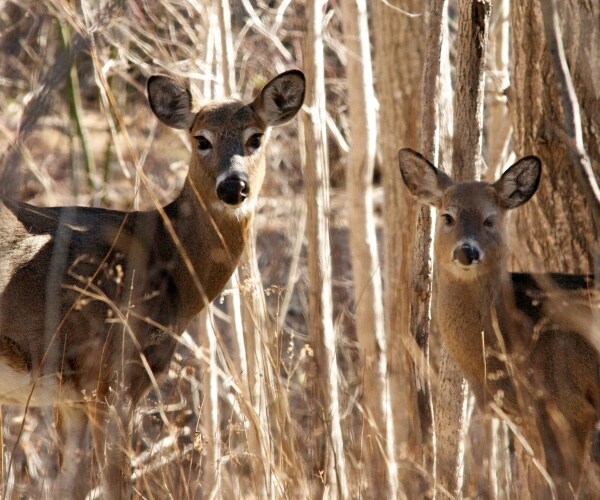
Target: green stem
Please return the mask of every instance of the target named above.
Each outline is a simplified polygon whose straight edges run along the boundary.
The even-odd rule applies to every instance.
[[[95,188],[94,179],[96,172],[95,162],[90,150],[88,134],[82,119],[83,114],[79,80],[77,70],[74,61],[74,56],[71,54],[71,66],[67,82],[67,91],[69,103],[70,116],[72,121],[75,126],[76,132],[81,144],[87,183],[89,189],[91,193],[95,193]],[[59,20],[61,40],[64,50],[68,52],[71,42],[71,34],[69,26],[63,21]]]

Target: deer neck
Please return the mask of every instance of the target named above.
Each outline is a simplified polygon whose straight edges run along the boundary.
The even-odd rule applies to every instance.
[[[505,271],[483,275],[467,280],[458,277],[448,270],[438,268],[434,296],[433,318],[438,328],[444,344],[450,355],[458,365],[480,402],[485,398],[483,393],[492,392],[488,386],[487,373],[503,369],[497,358],[493,359],[483,354],[487,350],[510,353],[515,348],[516,326],[511,318],[514,311],[512,287],[509,273]]]
[[[219,294],[231,276],[238,264],[246,243],[253,218],[253,200],[246,201],[250,206],[234,210],[217,203],[206,202],[201,192],[188,177],[177,199],[164,209],[184,252],[179,251],[177,242],[172,243],[172,257],[178,263],[173,266],[174,277],[180,294],[183,299],[183,320],[184,324]]]

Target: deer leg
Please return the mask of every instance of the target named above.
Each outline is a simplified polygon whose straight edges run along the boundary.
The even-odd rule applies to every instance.
[[[556,405],[546,401],[544,410],[540,410],[539,429],[543,441],[546,460],[546,467],[554,481],[560,498],[566,498],[573,495],[578,490],[581,479],[587,434],[580,432],[578,428],[572,426],[572,422],[568,422],[564,415]]]
[[[57,428],[61,441],[61,466],[55,489],[55,498],[72,499],[84,499],[90,487],[90,469],[86,450],[89,446],[89,440],[88,417],[83,409],[65,405],[58,408]]]

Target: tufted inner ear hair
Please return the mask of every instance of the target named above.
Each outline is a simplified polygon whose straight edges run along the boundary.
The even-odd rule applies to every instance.
[[[422,155],[410,148],[404,148],[398,151],[399,166],[403,181],[411,193],[421,202],[435,207],[445,191],[453,182],[449,176],[437,168]]]
[[[151,108],[154,113],[164,124],[177,129],[189,129],[193,123],[194,117],[192,110],[192,97],[189,88],[179,81],[167,76],[159,75],[155,75],[150,77],[147,83],[148,99]]]
[[[493,185],[498,194],[500,205],[506,209],[512,209],[522,205],[528,201],[536,191],[539,185],[541,174],[541,163],[540,159],[534,156],[528,156],[521,159],[507,169],[500,179],[496,181]]]
[[[267,83],[259,95],[253,102],[251,106],[260,117],[267,125],[272,126],[280,125],[287,122],[295,116],[303,104],[305,95],[305,78],[303,73],[298,70],[290,70],[277,76]]]

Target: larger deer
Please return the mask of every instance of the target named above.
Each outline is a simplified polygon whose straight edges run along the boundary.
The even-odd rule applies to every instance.
[[[564,279],[548,277],[537,280],[530,275],[512,275],[507,271],[508,250],[505,223],[507,211],[525,204],[536,191],[541,173],[541,162],[535,157],[526,157],[515,163],[493,184],[482,182],[456,182],[419,154],[409,149],[399,151],[400,170],[405,184],[413,195],[421,202],[435,207],[438,214],[435,231],[434,258],[434,287],[432,301],[432,319],[451,358],[456,362],[481,406],[493,403],[521,423],[523,433],[533,442],[541,442],[547,469],[561,494],[577,489],[589,440],[599,416],[600,394],[598,352],[585,340],[594,335],[591,309],[586,296],[582,301],[557,289]],[[551,293],[543,293],[545,284],[552,282]],[[528,297],[528,293],[539,293],[538,299]]]
[[[149,104],[157,117],[167,126],[188,131],[193,148],[187,177],[181,192],[172,203],[157,210],[129,212],[79,207],[42,208],[0,197],[0,403],[33,406],[55,405],[58,409],[62,439],[62,463],[55,491],[58,498],[78,496],[72,489],[82,464],[87,428],[91,426],[106,499],[130,496],[128,455],[132,412],[154,378],[167,370],[179,336],[192,318],[219,293],[235,269],[244,248],[253,218],[255,203],[265,175],[265,144],[269,128],[286,122],[295,116],[304,101],[305,81],[302,72],[292,69],[273,78],[253,101],[247,104],[234,99],[210,102],[194,113],[190,90],[180,82],[165,76],[152,76],[147,83]]]

